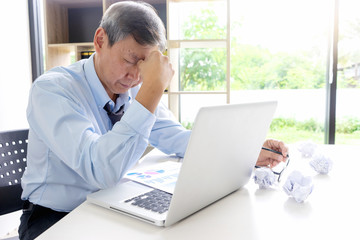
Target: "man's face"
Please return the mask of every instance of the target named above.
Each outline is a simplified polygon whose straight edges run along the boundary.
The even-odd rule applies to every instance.
[[[95,69],[98,76],[109,96],[113,99],[115,95],[127,92],[131,88],[141,83],[142,81],[137,64],[139,60],[143,60],[153,51],[158,50],[158,46],[144,46],[137,43],[132,36],[129,35],[128,37],[116,43],[111,47],[109,47],[107,35],[103,33],[103,46],[99,49],[97,49],[94,61],[95,65]]]

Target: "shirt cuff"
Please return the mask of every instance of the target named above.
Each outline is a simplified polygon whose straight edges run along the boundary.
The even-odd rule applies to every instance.
[[[155,122],[156,121],[156,117],[148,110],[141,104],[136,100],[134,100],[129,107],[125,112],[120,122],[124,122],[125,123],[134,130],[140,134],[148,138]],[[118,126],[122,124],[115,124],[113,128],[113,130],[117,129],[117,125]]]

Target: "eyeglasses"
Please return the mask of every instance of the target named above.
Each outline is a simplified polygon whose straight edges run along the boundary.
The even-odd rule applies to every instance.
[[[282,176],[284,171],[287,167],[289,165],[290,159],[289,155],[287,155],[287,159],[286,162],[281,162],[276,166],[271,169],[274,174],[277,175],[277,181],[280,182]],[[269,151],[282,155],[282,153],[278,151],[271,149],[263,147],[261,148],[264,150]],[[254,166],[257,168],[259,168],[259,166]]]
[[[289,165],[290,159],[287,155],[287,159],[286,162],[282,162],[278,164],[278,165],[271,169],[274,174],[278,176],[277,179],[279,183],[280,181],[284,171],[287,167]]]

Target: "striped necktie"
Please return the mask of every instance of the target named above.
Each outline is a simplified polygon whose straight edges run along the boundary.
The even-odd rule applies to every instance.
[[[109,102],[104,106],[104,109],[107,113],[113,125],[118,121],[120,120],[124,113],[124,105],[122,105],[118,111],[114,113],[111,110]]]

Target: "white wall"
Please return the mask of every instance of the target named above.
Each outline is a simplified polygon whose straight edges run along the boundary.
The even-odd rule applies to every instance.
[[[31,84],[31,62],[30,51],[29,30],[28,9],[27,0],[10,1],[0,0],[0,21],[1,25],[0,42],[1,51],[0,54],[0,131],[11,130],[15,129],[28,128],[25,114],[28,98],[28,94]]]
[[[8,1],[4,0],[0,0],[0,21],[1,25],[0,40],[0,46],[1,50],[0,55],[0,131],[28,128],[25,114],[28,98],[28,94],[31,84],[31,70],[30,49],[29,32],[28,9],[27,0]],[[14,213],[0,216],[0,238],[17,227],[20,223],[19,218],[21,212],[19,211]]]

